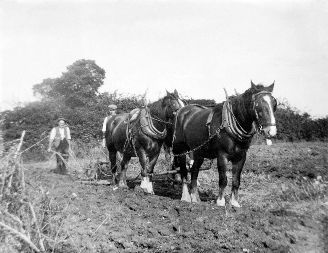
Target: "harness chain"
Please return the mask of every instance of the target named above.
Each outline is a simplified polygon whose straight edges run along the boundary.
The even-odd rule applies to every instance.
[[[153,119],[159,122],[166,124],[175,125],[173,123],[159,119],[160,118],[154,118],[153,116],[149,116],[149,118]]]

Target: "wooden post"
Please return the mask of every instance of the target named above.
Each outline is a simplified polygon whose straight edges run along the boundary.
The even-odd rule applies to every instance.
[[[14,156],[14,159],[16,159],[22,146],[23,140],[25,136],[26,131],[24,130],[22,133],[19,144],[18,145],[17,149]]]

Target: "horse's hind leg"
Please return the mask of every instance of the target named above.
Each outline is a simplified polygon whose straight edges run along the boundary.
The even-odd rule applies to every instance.
[[[225,206],[225,204],[224,191],[227,185],[227,178],[226,174],[227,166],[228,161],[226,155],[224,154],[219,153],[218,157],[217,158],[217,164],[219,175],[219,195],[217,201],[217,205],[220,206]]]
[[[127,185],[126,178],[126,174],[128,166],[128,164],[131,158],[131,156],[126,154],[123,154],[123,157],[121,163],[121,170],[119,174],[119,187],[125,188],[129,187]]]
[[[196,160],[195,158],[193,165],[191,169],[191,191],[190,189],[191,195],[190,193],[191,198],[191,202],[199,203],[200,201],[198,189],[198,180],[199,169],[201,166],[204,160],[203,158],[197,158]]]
[[[240,180],[242,169],[244,165],[246,158],[246,153],[245,153],[242,158],[242,159],[236,162],[233,161],[232,164],[232,182],[231,201],[231,205],[238,208],[241,207],[239,203],[238,202],[238,191],[240,184]]]

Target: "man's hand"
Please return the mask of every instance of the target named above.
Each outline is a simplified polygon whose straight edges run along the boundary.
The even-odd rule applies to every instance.
[[[46,150],[49,152],[51,152],[51,148],[50,147]]]

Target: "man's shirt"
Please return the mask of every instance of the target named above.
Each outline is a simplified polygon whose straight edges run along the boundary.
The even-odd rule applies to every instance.
[[[67,139],[67,140],[71,140],[70,129],[66,126],[64,127],[58,127],[61,140],[63,140],[65,137],[65,129],[66,127]],[[54,140],[56,136],[56,127],[52,129],[50,135],[50,140]]]

